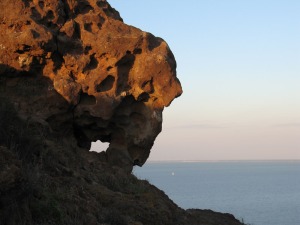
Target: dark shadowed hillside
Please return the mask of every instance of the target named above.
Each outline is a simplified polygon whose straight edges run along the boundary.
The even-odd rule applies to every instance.
[[[110,224],[114,225],[131,224],[157,224],[168,225],[175,224],[236,225],[241,224],[232,215],[217,213],[206,210],[183,210],[176,205],[161,191],[144,180],[139,180],[133,175],[126,172],[121,168],[112,166],[106,162],[104,155],[87,151],[69,142],[63,137],[56,136],[54,132],[50,129],[37,122],[29,121],[22,121],[14,110],[12,105],[2,98],[1,102],[0,127],[1,136],[0,141],[0,190],[1,194],[0,203],[0,224]]]

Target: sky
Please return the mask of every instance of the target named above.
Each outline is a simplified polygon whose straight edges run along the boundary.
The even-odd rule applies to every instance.
[[[300,0],[294,0],[172,0],[108,0],[112,7],[118,10],[125,23],[132,25],[162,38],[167,42],[175,56],[177,63],[177,75],[181,82],[184,91],[181,97],[174,100],[170,107],[164,110],[163,132],[158,136],[150,155],[149,161],[164,160],[275,160],[300,159]]]

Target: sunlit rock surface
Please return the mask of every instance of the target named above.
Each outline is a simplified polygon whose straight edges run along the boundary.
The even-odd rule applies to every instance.
[[[147,159],[155,139],[161,130],[163,108],[182,93],[180,84],[176,77],[176,65],[174,57],[164,41],[138,29],[124,24],[118,13],[105,1],[97,0],[0,0],[0,225],[51,225],[55,224],[110,225],[243,225],[230,214],[217,213],[207,210],[184,210],[179,207],[162,192],[147,181],[138,179],[130,173],[134,165],[142,165]],[[98,140],[111,143],[106,152],[97,153],[89,151],[91,142]]]
[[[106,1],[96,0],[68,0],[64,1],[50,0],[25,0],[21,1],[1,0],[0,5],[0,60],[1,83],[5,83],[6,94],[13,98],[18,112],[25,118],[33,118],[48,125],[54,130],[64,136],[66,130],[73,131],[79,146],[89,149],[92,142],[99,140],[110,143],[109,147],[106,152],[107,159],[113,164],[131,170],[133,165],[143,165],[148,157],[152,146],[156,137],[161,131],[163,108],[167,106],[182,93],[181,85],[176,76],[176,63],[174,57],[167,44],[162,39],[123,23],[119,13],[110,6]],[[21,88],[25,88],[23,93],[14,93]],[[34,90],[30,91],[26,90],[30,85]]]

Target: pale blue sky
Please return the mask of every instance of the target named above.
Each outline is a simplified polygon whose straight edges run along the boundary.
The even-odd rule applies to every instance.
[[[108,0],[112,6],[119,11],[124,22],[149,32],[166,40],[174,54],[178,65],[177,73],[183,87],[184,92],[182,96],[174,101],[171,106],[164,111],[163,131],[159,136],[152,150],[150,160],[219,160],[260,159],[300,159],[300,0],[188,0],[184,1],[174,0],[153,0],[149,1],[133,0]]]

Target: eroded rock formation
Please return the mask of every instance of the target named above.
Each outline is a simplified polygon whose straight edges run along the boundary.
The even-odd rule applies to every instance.
[[[162,192],[146,181],[139,180],[129,172],[135,164],[142,165],[146,160],[156,137],[161,130],[163,108],[182,92],[180,84],[176,77],[176,65],[174,57],[164,41],[138,29],[124,24],[118,13],[105,0],[0,0],[0,225],[48,225],[52,224],[115,225],[243,225],[231,215],[218,213],[206,210],[182,210]],[[108,150],[101,153],[89,152],[91,141],[110,142]]]
[[[11,100],[22,119],[37,121],[60,135],[62,139],[70,135],[75,135],[78,145],[89,150],[91,142],[99,140],[111,143],[105,154],[111,163],[131,170],[133,165],[143,165],[148,157],[155,139],[161,130],[163,108],[167,106],[182,93],[181,87],[176,75],[176,63],[173,55],[168,46],[163,40],[136,28],[123,23],[119,13],[115,10],[104,0],[15,0],[0,0],[0,52],[1,96]]]

